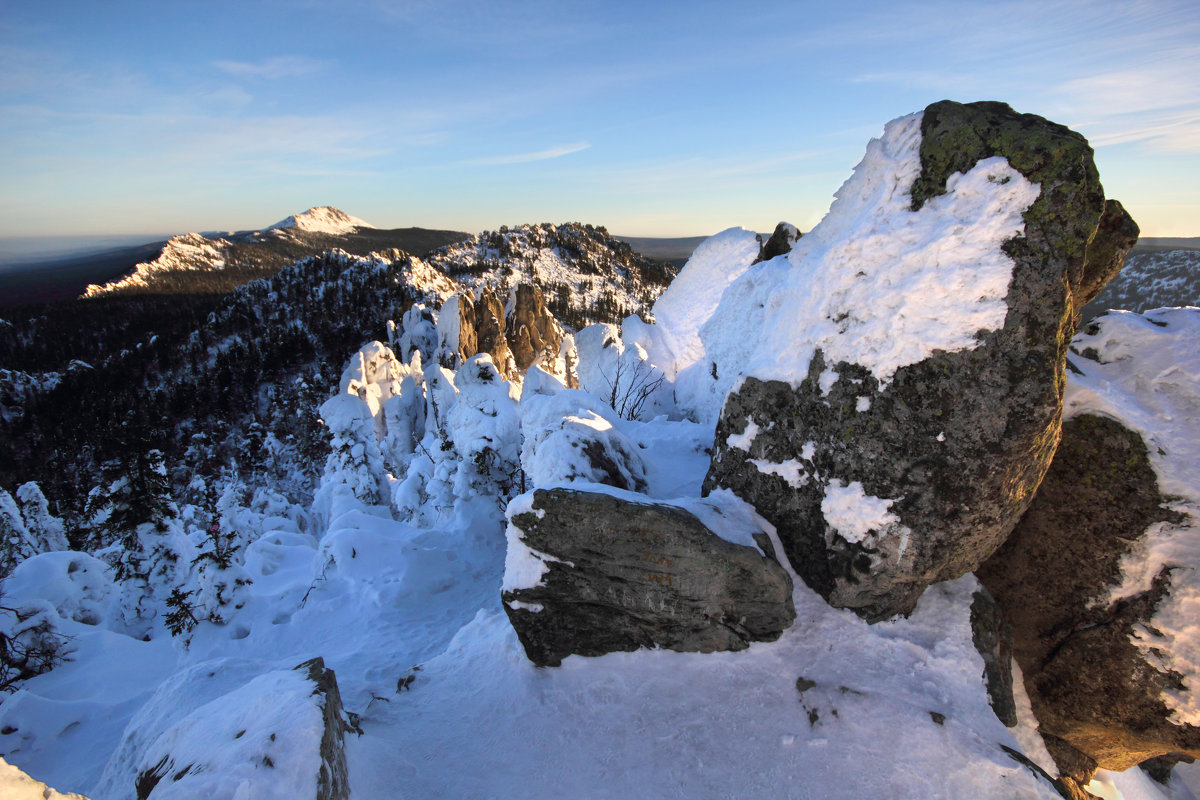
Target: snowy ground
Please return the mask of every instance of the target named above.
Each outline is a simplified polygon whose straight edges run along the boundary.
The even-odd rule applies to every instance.
[[[869,626],[850,612],[833,610],[797,580],[797,624],[778,641],[737,653],[703,655],[656,651],[567,659],[560,669],[536,669],[527,661],[498,600],[504,564],[504,530],[484,500],[462,506],[442,529],[423,530],[364,512],[340,522],[342,539],[352,535],[359,565],[326,567],[312,538],[278,519],[250,551],[254,598],[231,627],[202,626],[186,652],[168,637],[145,643],[76,622],[76,659],[30,683],[0,707],[1,744],[10,762],[57,788],[99,798],[131,797],[135,764],[110,760],[129,721],[165,680],[191,667],[214,673],[205,696],[240,689],[254,674],[293,666],[319,654],[336,670],[347,709],[361,715],[363,736],[349,735],[347,746],[353,797],[465,798],[484,797],[854,797],[971,798],[1056,797],[1056,793],[1000,749],[1007,745],[1048,765],[1026,718],[1017,732],[1004,728],[989,708],[981,677],[983,666],[970,641],[969,610],[973,576],[928,591],[911,618]],[[644,444],[652,495],[697,492],[707,458],[686,442],[704,439],[698,425],[624,422],[624,434]],[[1126,797],[1164,798],[1138,775],[1117,777]]]

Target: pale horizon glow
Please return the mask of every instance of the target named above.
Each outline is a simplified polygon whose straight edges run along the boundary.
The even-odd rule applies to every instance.
[[[851,4],[764,2],[737,8],[715,3],[521,0],[501,6],[474,0],[397,4],[380,0],[215,2],[197,6],[143,2],[109,4],[49,0],[41,4],[7,5],[0,28],[0,238],[94,236],[256,229],[316,205],[333,205],[380,228],[415,226],[473,232],[524,223],[582,221],[628,236],[696,236],[737,225],[767,232],[781,219],[810,230],[885,122],[940,100],[997,100],[1070,126],[1092,142],[1107,195],[1123,202],[1148,237],[1200,237],[1200,7],[1191,0],[1000,0],[988,4],[872,0]]]

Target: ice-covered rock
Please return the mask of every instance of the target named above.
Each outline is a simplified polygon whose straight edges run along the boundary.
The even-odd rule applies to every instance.
[[[729,287],[700,334],[716,377],[731,389],[720,416],[706,488],[732,488],[776,526],[788,557],[802,578],[835,606],[851,608],[869,621],[909,612],[927,585],[972,571],[1005,540],[1030,502],[1059,441],[1064,360],[1078,311],[1119,264],[1134,227],[1118,204],[1105,201],[1087,141],[1066,128],[998,103],[961,104],[946,101],[890,123],[840,190],[826,218],[783,257],[754,265]]]
[[[555,488],[517,497],[509,507],[509,543],[503,597],[505,609],[530,660],[540,666],[558,666],[567,655],[599,656],[606,653],[657,647],[683,651],[743,650],[753,641],[773,641],[795,620],[791,580],[786,571],[757,547],[750,533],[741,544],[729,541],[713,532],[693,514],[675,506],[636,501],[633,497]]]
[[[1041,731],[1057,742],[1051,749],[1064,773],[1079,772],[1074,761],[1119,771],[1150,758],[1176,751],[1200,757],[1200,635],[1195,610],[1200,603],[1200,446],[1200,364],[1194,350],[1200,335],[1200,309],[1163,309],[1143,315],[1119,312],[1096,318],[1073,343],[1062,441],[1034,501],[1009,540],[977,572],[1001,605],[1014,628],[1015,651]]]

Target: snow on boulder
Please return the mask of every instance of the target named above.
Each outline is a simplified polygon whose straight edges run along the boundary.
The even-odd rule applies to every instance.
[[[267,230],[284,229],[294,229],[307,232],[334,235],[341,235],[354,232],[358,228],[375,228],[368,223],[331,206],[317,206],[302,213],[290,216],[268,227]]]
[[[1136,228],[1117,203],[1105,201],[1087,141],[1066,128],[998,103],[962,104],[945,101],[889,123],[839,192],[826,218],[782,257],[754,265],[729,287],[700,334],[719,386],[730,387],[719,419],[706,489],[731,488],[776,526],[788,557],[805,582],[837,607],[848,607],[872,621],[911,611],[927,585],[971,572],[1005,540],[1032,499],[1058,443],[1065,355],[1078,311],[1120,264]]]
[[[1200,308],[1176,308],[1145,313],[1115,312],[1094,319],[1071,345],[1062,441],[1034,502],[1008,541],[977,573],[1013,623],[1015,651],[1041,731],[1059,743],[1051,749],[1065,771],[1080,752],[1092,767],[1120,770],[1167,752],[1200,757],[1200,638],[1196,609],[1200,606],[1200,365],[1195,349],[1200,337]]]
[[[672,356],[672,364],[660,364],[672,379],[679,372],[703,358],[704,348],[700,338],[700,327],[712,316],[726,288],[744,273],[759,255],[761,243],[758,234],[736,226],[711,237],[697,247],[683,268],[653,306],[654,317],[666,340]]]
[[[658,647],[687,652],[743,650],[753,641],[774,641],[795,620],[791,580],[786,571],[756,546],[735,543],[715,534],[693,514],[674,506],[635,501],[636,495],[555,489],[537,490],[514,500],[509,511],[509,546],[502,597],[506,611],[530,661],[539,666],[558,666],[567,655],[597,656],[612,652]]]
[[[86,552],[58,551],[36,555],[19,564],[2,583],[4,604],[15,607],[38,601],[48,602],[62,618],[90,625],[103,624],[114,589],[110,566]]]
[[[258,800],[345,800],[350,794],[343,743],[350,726],[345,719],[335,674],[318,657],[289,670],[264,671],[256,663],[228,658],[202,663],[167,680],[131,720],[96,789],[96,797],[159,800],[191,798],[254,798]]]
[[[637,445],[619,430],[620,421],[613,410],[592,395],[578,390],[561,389],[553,395],[533,393],[523,394],[520,406],[522,433],[521,464],[530,487],[547,488],[580,482],[602,484],[642,493],[647,489],[646,470]]]

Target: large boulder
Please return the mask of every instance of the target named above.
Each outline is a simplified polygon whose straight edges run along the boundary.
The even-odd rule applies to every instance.
[[[693,514],[679,507],[631,500],[594,492],[557,489],[539,490],[516,499],[510,507],[509,544],[503,598],[505,609],[531,661],[540,666],[557,666],[569,654],[592,656],[647,647],[704,652],[745,649],[752,641],[776,639],[795,619],[790,576],[774,559],[765,556],[748,533],[739,544],[716,535]]]
[[[1014,649],[1039,726],[1064,775],[1088,776],[1097,767],[1119,771],[1168,752],[1200,756],[1200,646],[1194,611],[1200,599],[1200,483],[1196,435],[1200,428],[1200,385],[1194,346],[1200,335],[1200,309],[1170,309],[1141,316],[1123,312],[1098,318],[1075,340],[1061,445],[1034,501],[1009,540],[976,572],[1012,622]]]
[[[998,103],[961,104],[945,101],[889,124],[838,195],[827,217],[783,258],[759,263],[731,285],[701,334],[713,359],[712,374],[730,389],[719,419],[706,489],[729,488],[751,503],[776,527],[788,557],[803,580],[835,606],[851,608],[870,622],[910,612],[926,586],[974,570],[1006,539],[1034,496],[1059,441],[1065,355],[1079,309],[1116,270],[1136,228],[1118,204],[1106,203],[1087,141],[1066,128]]]

